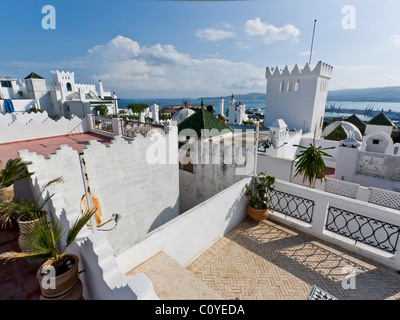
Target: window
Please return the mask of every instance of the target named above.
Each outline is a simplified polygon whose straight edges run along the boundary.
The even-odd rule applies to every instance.
[[[72,91],[72,86],[69,82],[66,84],[67,90],[68,91]]]
[[[300,82],[298,79],[295,84],[295,90],[297,93],[300,89]]]
[[[372,142],[372,144],[378,145],[379,144],[379,140],[377,139],[373,139]]]
[[[2,80],[1,83],[1,87],[5,87],[10,88],[12,87],[11,81],[7,80]]]
[[[280,92],[283,92],[284,90],[285,85],[283,79],[280,84]]]
[[[287,90],[288,92],[292,90],[292,84],[290,80],[289,79],[287,86]]]

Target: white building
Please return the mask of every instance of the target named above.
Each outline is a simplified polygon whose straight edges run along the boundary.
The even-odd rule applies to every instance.
[[[64,117],[69,119],[74,115],[83,118],[87,115],[95,113],[95,107],[99,105],[106,105],[110,114],[118,112],[117,96],[108,91],[104,91],[102,82],[99,80],[98,88],[93,84],[80,84],[75,82],[75,76],[74,72],[66,72],[65,71],[51,71],[52,78],[50,82],[33,72],[25,78],[25,83],[18,79],[0,78],[0,107],[2,112],[26,112],[33,108],[45,111],[52,117]],[[12,106],[10,111],[9,106]]]
[[[307,63],[301,71],[296,64],[291,72],[287,65],[281,70],[277,67],[271,69],[267,66],[266,71],[267,86],[266,105],[264,117],[264,126],[268,127],[277,119],[283,119],[290,129],[303,130],[304,133],[318,128],[322,128],[328,91],[328,86],[332,73],[333,67],[320,61],[312,71]]]
[[[240,101],[239,105],[234,98],[233,93],[232,95],[229,104],[228,124],[232,124],[242,125],[243,121],[247,121],[248,120],[248,116],[245,112],[246,108],[245,104]],[[221,108],[223,111],[223,100],[221,97],[220,104],[220,114],[224,116],[222,112],[221,114]]]

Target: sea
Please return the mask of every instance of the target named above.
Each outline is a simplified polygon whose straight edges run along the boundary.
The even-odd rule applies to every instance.
[[[355,113],[361,121],[368,121],[382,110],[395,124],[400,123],[400,102],[380,102],[358,101],[334,101],[328,100],[326,104],[325,118],[346,118]],[[120,99],[117,106],[121,109],[125,108],[132,103],[143,103],[151,106],[155,100],[161,111],[164,107],[178,106],[183,105],[186,98],[178,98],[174,99]],[[246,105],[246,109],[255,113],[263,114],[265,109],[265,100],[245,100],[241,101]],[[219,110],[219,99],[209,99],[203,98],[204,106],[213,105],[215,110]],[[201,105],[201,99],[187,99],[189,105]],[[225,114],[228,109],[229,100],[225,98]]]

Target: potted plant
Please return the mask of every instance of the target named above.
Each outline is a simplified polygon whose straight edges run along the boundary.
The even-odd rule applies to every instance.
[[[8,226],[12,226],[13,222],[17,222],[20,228],[20,231],[23,235],[24,231],[24,226],[39,218],[44,216],[46,212],[43,209],[46,204],[55,194],[49,195],[42,201],[42,197],[45,191],[50,187],[55,184],[63,181],[63,177],[58,177],[48,182],[41,191],[38,197],[34,200],[25,199],[6,202],[0,202],[0,228],[4,229]]]
[[[82,284],[80,280],[78,271],[79,259],[77,255],[66,253],[66,250],[72,245],[81,229],[86,225],[97,209],[85,211],[69,230],[65,239],[63,239],[65,231],[63,227],[52,219],[45,218],[37,221],[28,227],[23,239],[23,245],[26,249],[26,252],[7,252],[0,255],[0,259],[34,258],[43,259],[47,259],[41,266],[37,272],[37,276],[42,294],[41,300],[69,300],[82,299]]]
[[[14,183],[19,180],[31,176],[33,173],[28,172],[26,166],[32,163],[30,162],[22,161],[22,158],[16,158],[14,159],[9,159],[6,164],[4,169],[0,170],[0,201],[7,202],[13,200],[14,196]]]
[[[261,171],[253,180],[251,188],[249,185],[245,185],[245,194],[249,200],[248,213],[251,218],[256,221],[261,221],[267,218],[270,209],[269,204],[270,199],[269,196],[270,191],[274,190],[273,185],[275,181],[275,177],[267,175]]]
[[[302,149],[298,155],[294,158],[295,164],[295,170],[294,177],[300,174],[304,175],[303,176],[303,182],[307,181],[311,187],[315,182],[317,178],[321,180],[325,178],[325,166],[323,156],[328,157],[333,157],[323,150],[333,149],[333,147],[322,148],[320,145],[316,146],[314,138],[312,143],[307,147],[299,145],[293,145]]]

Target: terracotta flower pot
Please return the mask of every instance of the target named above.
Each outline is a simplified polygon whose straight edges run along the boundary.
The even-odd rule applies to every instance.
[[[0,189],[0,201],[9,202],[13,200],[14,196],[14,187],[12,184],[11,186],[4,188]]]
[[[42,300],[82,300],[83,287],[78,275],[79,257],[73,254],[66,254],[61,257],[67,264],[68,260],[71,265],[71,267],[66,271],[59,275],[56,275],[55,278],[54,286],[49,285],[50,280],[49,279],[45,269],[52,266],[54,262],[51,260],[47,260],[40,268],[37,272],[37,276],[42,294],[40,298]]]
[[[268,209],[255,209],[249,205],[248,208],[248,214],[250,217],[252,219],[258,222],[259,222],[266,219],[267,218],[269,213]]]

